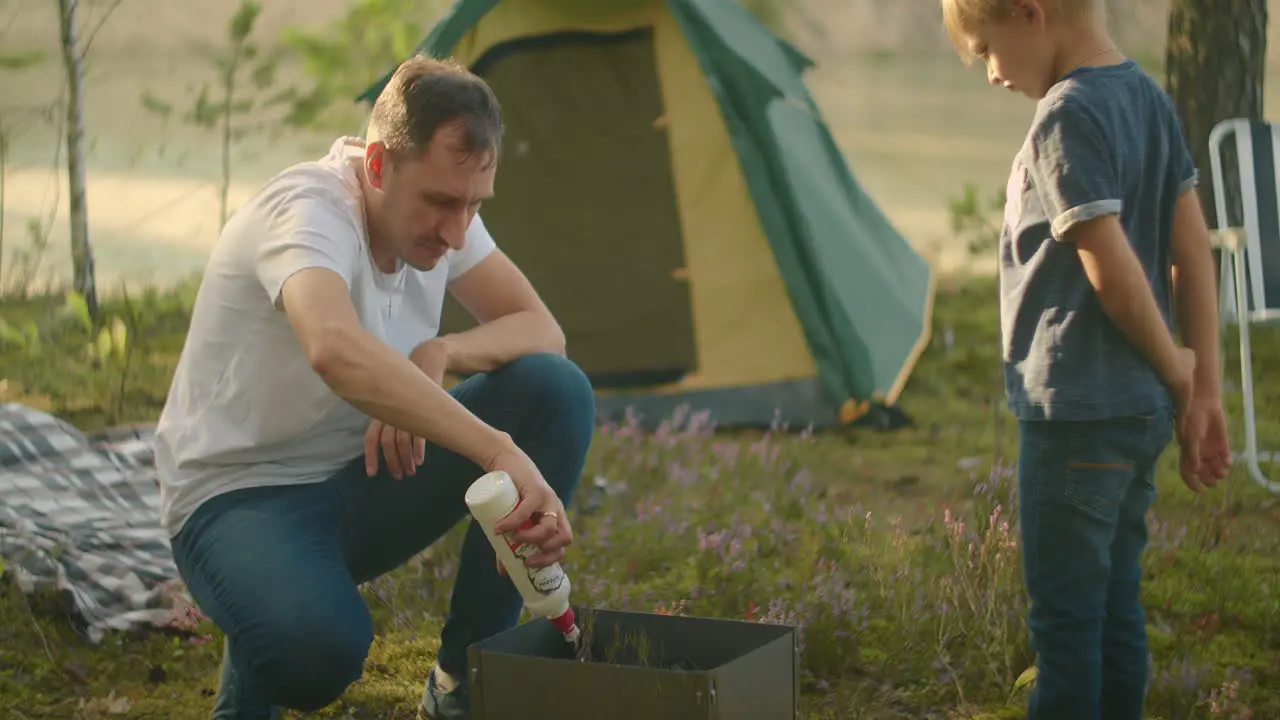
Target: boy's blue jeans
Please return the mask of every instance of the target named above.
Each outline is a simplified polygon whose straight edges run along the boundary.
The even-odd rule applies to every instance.
[[[1159,457],[1172,440],[1173,420],[1168,410],[1151,414],[1093,422],[1034,421],[1021,423],[1019,471],[1020,515],[1025,580],[1030,599],[1029,624],[1039,672],[1029,702],[1027,720],[1142,720],[1148,671],[1148,651],[1144,612],[1140,603],[1141,557],[1147,542],[1146,514],[1155,497],[1154,468]]]
[[[178,568],[197,604],[227,636],[222,683],[212,716],[215,720],[255,720],[273,718],[272,706],[312,711],[332,703],[360,676],[373,633],[370,614],[356,586],[400,566],[469,515],[462,496],[482,470],[465,458],[428,444],[425,464],[415,474],[397,481],[388,474],[380,456],[378,476],[365,476],[363,455],[326,482],[301,486],[255,488],[227,493],[203,504],[171,542]],[[594,396],[585,375],[567,359],[552,354],[521,357],[493,373],[474,376],[452,388],[452,395],[485,422],[508,433],[531,458],[567,507],[578,483],[594,430]],[[517,624],[523,600],[510,580],[498,574],[493,550],[483,533],[472,524],[466,534],[437,660],[443,669],[465,683],[468,645]]]

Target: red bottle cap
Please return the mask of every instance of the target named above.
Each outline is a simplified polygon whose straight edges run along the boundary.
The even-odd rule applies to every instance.
[[[550,619],[550,622],[563,634],[569,634],[576,626],[576,619],[572,607],[556,618]]]

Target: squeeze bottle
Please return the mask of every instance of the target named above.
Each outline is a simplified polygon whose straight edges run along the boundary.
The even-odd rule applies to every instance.
[[[521,501],[518,490],[509,475],[503,471],[493,471],[482,476],[471,485],[464,497],[464,502],[490,542],[512,581],[523,597],[525,604],[533,613],[547,617],[569,642],[576,643],[580,634],[573,611],[569,603],[571,582],[558,563],[543,568],[529,568],[524,563],[524,559],[541,552],[536,545],[529,543],[522,544],[512,540],[509,534],[498,535],[494,530],[494,525],[513,511]],[[522,528],[532,527],[532,521],[526,520]]]

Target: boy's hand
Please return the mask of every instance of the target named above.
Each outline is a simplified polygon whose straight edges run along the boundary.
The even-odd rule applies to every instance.
[[[1220,398],[1198,393],[1192,397],[1179,423],[1180,471],[1185,483],[1194,492],[1202,492],[1205,487],[1213,487],[1228,474],[1232,461],[1224,414]]]
[[[1197,352],[1197,377],[1189,400],[1179,407],[1179,440],[1181,447],[1181,474],[1188,487],[1198,492],[1226,477],[1232,461],[1221,400],[1217,273],[1213,257],[1208,229],[1198,192],[1188,188],[1177,200],[1171,242],[1173,266],[1171,274],[1183,341]]]
[[[1200,413],[1193,403],[1195,370],[1196,361],[1194,351],[1188,348],[1177,348],[1177,360],[1173,374],[1167,380],[1174,398],[1176,426],[1180,449],[1180,469],[1183,480],[1192,491],[1197,493],[1202,492],[1204,488],[1199,479],[1200,471],[1200,442],[1204,434],[1204,423]]]
[[[1200,453],[1202,467],[1212,478],[1211,485],[1216,485],[1217,481],[1226,478],[1233,463],[1226,425],[1224,410],[1220,399],[1216,399],[1210,404],[1206,401],[1205,416],[1206,420],[1205,435],[1201,438]]]

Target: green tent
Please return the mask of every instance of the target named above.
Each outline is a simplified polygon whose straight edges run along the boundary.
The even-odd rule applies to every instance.
[[[929,336],[934,276],[929,265],[890,224],[851,175],[802,79],[812,60],[775,35],[733,0],[458,0],[418,48],[433,57],[453,57],[490,82],[503,106],[507,129],[495,197],[481,213],[500,245],[530,277],[567,332],[569,355],[594,379],[601,414],[611,420],[632,407],[649,427],[685,404],[690,411],[709,410],[718,426],[826,426],[855,422],[874,406],[894,405]],[[445,312],[443,331],[465,329],[470,322],[452,302]],[[390,71],[359,98],[372,103],[391,75]]]

